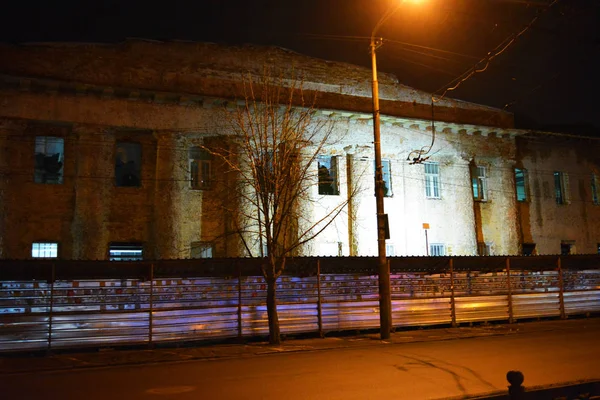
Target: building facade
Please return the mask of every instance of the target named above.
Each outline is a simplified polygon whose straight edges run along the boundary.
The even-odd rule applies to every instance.
[[[303,255],[340,256],[369,256],[377,254],[370,71],[361,67],[314,59],[279,48],[225,47],[212,44],[129,41],[120,45],[74,44],[0,45],[0,258],[58,257],[64,259],[153,259],[248,256],[238,239],[226,233],[233,222],[232,207],[219,193],[230,178],[225,165],[204,150],[207,145],[226,141],[227,134],[216,121],[222,110],[239,99],[242,72],[259,75],[266,64],[300,75],[306,92],[316,95],[319,120],[330,121],[336,141],[322,151],[314,164],[315,177],[322,167],[329,173],[314,186],[306,213],[316,221],[329,209],[348,200],[348,194],[360,187],[345,209],[325,231],[301,249]],[[386,190],[384,202],[391,232],[387,245],[389,256],[598,253],[600,244],[600,209],[598,196],[600,165],[598,140],[514,129],[512,114],[489,107],[448,99],[436,103],[432,123],[430,95],[402,85],[392,75],[380,74],[381,142]],[[431,149],[415,164],[414,150]]]

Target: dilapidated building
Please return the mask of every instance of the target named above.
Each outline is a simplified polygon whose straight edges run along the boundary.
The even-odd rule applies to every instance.
[[[57,257],[67,259],[229,257],[248,255],[235,238],[225,234],[233,217],[223,209],[217,186],[227,179],[224,165],[203,150],[206,143],[223,140],[224,134],[214,123],[216,113],[239,95],[241,73],[260,74],[266,64],[302,75],[304,90],[315,95],[318,117],[332,122],[337,141],[322,152],[313,169],[327,168],[328,179],[314,186],[311,218],[349,198],[348,194],[360,185],[360,192],[325,231],[301,250],[304,255],[345,256],[369,256],[377,253],[373,172],[373,137],[370,69],[315,59],[278,48],[230,47],[201,43],[129,41],[118,45],[84,44],[0,45],[0,258]],[[600,245],[599,146],[596,140],[515,129],[512,114],[485,106],[449,99],[436,103],[433,122],[430,94],[401,85],[394,76],[380,75],[382,154],[386,189],[384,203],[390,226],[387,255],[484,255],[580,253],[597,253]],[[411,152],[431,146],[423,162],[412,163]]]

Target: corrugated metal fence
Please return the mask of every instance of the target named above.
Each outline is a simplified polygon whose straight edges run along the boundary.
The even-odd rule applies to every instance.
[[[131,262],[120,263],[96,261],[0,261],[0,352],[147,343],[267,335],[268,327],[266,304],[266,284],[260,273],[261,259],[210,259]],[[499,320],[512,320],[541,317],[563,317],[600,311],[600,256],[538,256],[534,257],[389,257],[392,287],[392,317],[394,327],[421,326]],[[277,292],[281,333],[304,333],[379,328],[378,289],[375,258],[332,258],[295,258],[289,260],[286,274],[279,278]]]

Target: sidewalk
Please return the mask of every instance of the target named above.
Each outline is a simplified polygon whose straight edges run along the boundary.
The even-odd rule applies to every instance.
[[[501,335],[515,335],[547,331],[579,329],[593,327],[600,327],[600,317],[589,319],[559,320],[527,322],[511,324],[494,324],[471,327],[423,329],[418,328],[394,332],[389,340],[381,341],[377,333],[360,334],[353,336],[293,339],[284,340],[281,346],[271,346],[264,342],[258,342],[242,344],[198,344],[194,347],[162,347],[154,349],[105,349],[76,352],[72,351],[57,352],[46,355],[16,354],[0,356],[0,374],[14,374],[87,368],[94,368],[155,363],[178,362],[193,360],[252,357],[284,352],[317,351],[332,349],[434,341],[450,340]]]

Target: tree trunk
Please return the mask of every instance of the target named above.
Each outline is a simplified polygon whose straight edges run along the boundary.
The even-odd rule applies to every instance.
[[[277,311],[276,290],[276,286],[277,278],[270,276],[267,279],[267,308],[269,327],[269,343],[273,345],[278,345],[281,343],[280,334],[280,329],[278,315]]]

